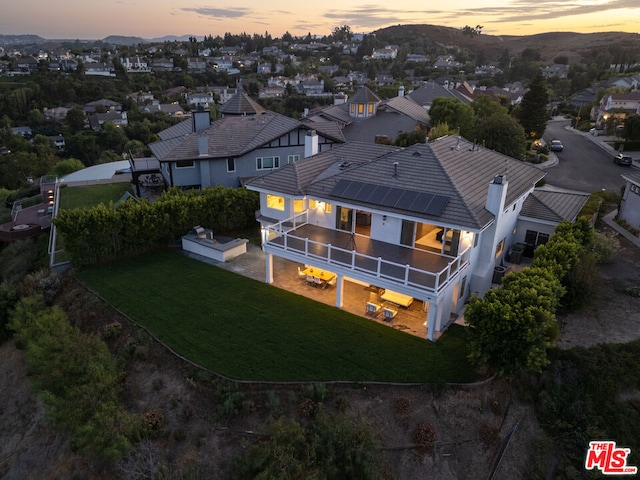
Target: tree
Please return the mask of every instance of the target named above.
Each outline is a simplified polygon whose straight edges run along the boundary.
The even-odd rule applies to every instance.
[[[63,160],[59,161],[54,167],[52,172],[59,177],[63,177],[81,169],[85,168],[84,164],[79,160],[75,158],[70,158]]]
[[[475,137],[479,143],[488,148],[517,159],[522,159],[526,151],[526,147],[525,132],[522,126],[510,115],[504,113],[486,117],[481,122],[476,125],[475,132]]]
[[[533,140],[541,138],[544,133],[548,116],[548,110],[549,96],[544,78],[539,71],[532,80],[528,90],[523,97],[519,109],[518,118],[526,133],[528,138]]]
[[[434,124],[445,123],[451,128],[458,129],[460,135],[470,140],[473,140],[473,129],[475,121],[475,114],[472,108],[456,99],[439,97],[433,100],[429,113],[431,119]]]
[[[623,136],[626,141],[633,142],[640,142],[640,115],[631,115],[625,118]]]

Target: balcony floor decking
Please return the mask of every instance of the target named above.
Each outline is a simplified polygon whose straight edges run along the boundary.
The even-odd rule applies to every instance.
[[[377,272],[377,258],[384,259],[381,273],[397,278],[402,278],[404,274],[402,268],[409,264],[412,268],[435,274],[445,269],[455,258],[417,249],[376,240],[362,236],[313,225],[306,224],[288,232],[287,241],[287,247],[304,253],[306,251],[317,258],[326,259],[328,255],[327,244],[332,246],[329,263],[335,262],[344,265],[351,265],[353,249],[357,254],[355,262],[355,267],[361,270]],[[434,287],[436,277],[420,275],[416,271],[411,271],[409,280],[416,283]],[[269,243],[282,248],[285,243],[285,235],[270,239]],[[397,267],[393,266],[386,262],[397,263]],[[309,239],[310,243],[303,240]]]

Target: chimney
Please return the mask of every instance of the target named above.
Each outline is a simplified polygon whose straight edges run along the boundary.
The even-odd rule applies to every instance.
[[[316,130],[309,130],[305,136],[305,140],[304,157],[306,158],[316,154],[319,152],[318,138]]]
[[[487,210],[495,215],[496,219],[503,213],[508,185],[508,181],[504,175],[497,175],[489,185],[487,198],[485,206]]]
[[[405,90],[403,85],[400,85],[398,91],[398,96],[400,97],[404,97],[405,93]]]
[[[208,138],[206,134],[200,133],[197,135],[198,145],[198,152],[199,156],[204,156],[208,155]]]
[[[210,126],[210,115],[208,111],[202,109],[198,109],[192,113],[192,128],[194,133],[202,131]]]

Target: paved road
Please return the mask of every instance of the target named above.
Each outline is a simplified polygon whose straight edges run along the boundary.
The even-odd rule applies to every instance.
[[[629,172],[630,167],[617,165],[613,162],[614,150],[605,148],[593,141],[597,138],[566,128],[569,124],[569,120],[551,120],[547,125],[544,137],[548,144],[553,138],[563,141],[564,151],[556,154],[559,161],[557,165],[547,168],[546,182],[550,185],[568,189],[590,192],[604,189],[618,193],[625,182],[620,175]]]

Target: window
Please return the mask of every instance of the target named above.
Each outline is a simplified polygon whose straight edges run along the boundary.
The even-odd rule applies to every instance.
[[[300,160],[300,155],[288,155],[288,163],[290,164]]]
[[[295,199],[294,202],[294,213],[298,213],[303,211],[304,207],[304,201],[300,199]]]
[[[276,157],[259,157],[255,160],[257,160],[257,170],[274,169],[279,168],[279,157],[275,156]]]
[[[368,111],[371,115],[372,112],[373,114],[374,106],[373,104],[369,104],[368,107]]]
[[[506,239],[502,239],[496,248],[495,258],[497,258],[501,255],[504,250]]]
[[[227,158],[227,172],[234,172],[236,171],[236,167],[235,158]]]
[[[195,166],[195,162],[192,160],[182,160],[176,162],[176,168],[192,168]]]
[[[323,201],[313,200],[309,200],[309,209],[313,210],[320,209],[324,209],[325,212],[330,213],[332,208],[330,204]]]
[[[358,114],[363,114],[364,112],[364,105],[362,104],[358,104]]]
[[[267,194],[267,207],[270,208],[282,211],[284,211],[284,197],[275,195]]]
[[[525,236],[525,244],[528,245],[535,246],[542,245],[547,243],[549,239],[549,234],[537,232],[535,231],[527,230]]]

